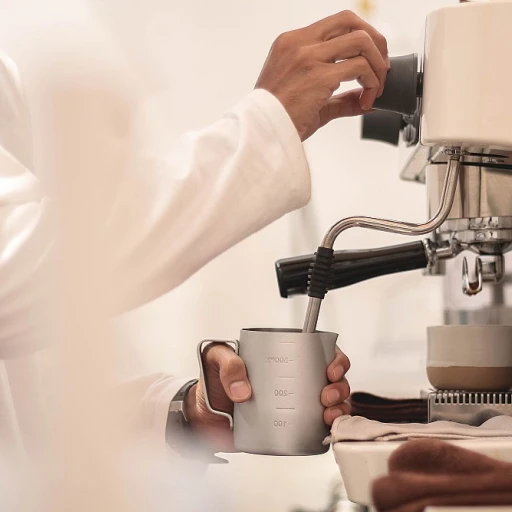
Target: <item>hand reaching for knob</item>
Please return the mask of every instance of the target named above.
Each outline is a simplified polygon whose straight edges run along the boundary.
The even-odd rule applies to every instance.
[[[312,135],[315,131],[335,118],[359,115],[371,109],[375,99],[382,94],[390,63],[389,59],[386,39],[376,30],[351,11],[343,11],[304,28],[285,33],[278,37],[271,50],[255,87],[270,91],[281,102],[293,121],[303,141]],[[362,88],[335,96],[332,96],[342,82],[358,81]]]

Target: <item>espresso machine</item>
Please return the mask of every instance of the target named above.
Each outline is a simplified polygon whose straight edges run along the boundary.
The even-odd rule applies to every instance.
[[[427,18],[423,56],[414,54],[393,58],[384,92],[374,105],[376,111],[363,116],[362,138],[409,148],[411,155],[399,177],[425,187],[427,222],[419,224],[360,216],[346,218],[333,225],[314,254],[282,259],[276,265],[280,294],[284,298],[308,294],[309,300],[303,330],[314,333],[323,300],[328,292],[387,274],[422,269],[425,275],[441,275],[445,291],[445,325],[479,325],[482,338],[490,337],[497,325],[512,325],[512,308],[507,305],[507,285],[511,280],[507,273],[507,254],[512,255],[512,103],[509,91],[512,81],[512,69],[508,64],[512,50],[512,0],[491,0],[483,2],[466,2],[432,12]],[[495,389],[445,389],[434,386],[428,394],[429,421],[448,420],[477,425],[496,414],[512,415],[512,382]],[[356,251],[334,250],[334,243],[345,230],[356,227],[391,232],[425,239],[395,246]]]

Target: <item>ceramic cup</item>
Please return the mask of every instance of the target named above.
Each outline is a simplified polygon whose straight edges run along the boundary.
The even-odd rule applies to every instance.
[[[448,325],[429,327],[427,331],[428,341],[427,374],[431,385],[438,390],[482,391],[502,391],[512,389],[512,326],[502,325]]]

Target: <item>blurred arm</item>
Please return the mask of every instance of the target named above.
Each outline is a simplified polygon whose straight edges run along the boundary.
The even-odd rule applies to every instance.
[[[173,289],[216,256],[286,213],[307,204],[310,191],[309,170],[297,131],[281,104],[268,92],[255,90],[210,127],[184,136],[158,155],[133,146],[131,136],[138,97],[127,86],[129,79],[115,62],[91,53],[85,44],[71,50],[50,53],[46,63],[39,56],[37,69],[31,78],[31,107],[35,120],[35,139],[39,157],[35,164],[38,176],[52,176],[52,167],[66,170],[80,200],[80,175],[94,181],[94,196],[90,197],[90,214],[101,228],[113,285],[116,291],[115,312],[122,312],[146,303]],[[33,350],[40,345],[38,330],[44,293],[38,283],[52,252],[52,195],[33,174],[11,155],[3,151],[0,181],[0,357],[9,357]]]

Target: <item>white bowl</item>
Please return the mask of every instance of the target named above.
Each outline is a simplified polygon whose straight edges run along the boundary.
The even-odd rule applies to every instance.
[[[339,442],[334,444],[333,449],[347,493],[347,497],[351,502],[366,506],[371,506],[371,485],[374,480],[388,474],[388,460],[392,453],[404,443],[402,442]],[[512,463],[512,440],[479,439],[474,440],[446,441],[459,446],[486,455],[498,460]]]

